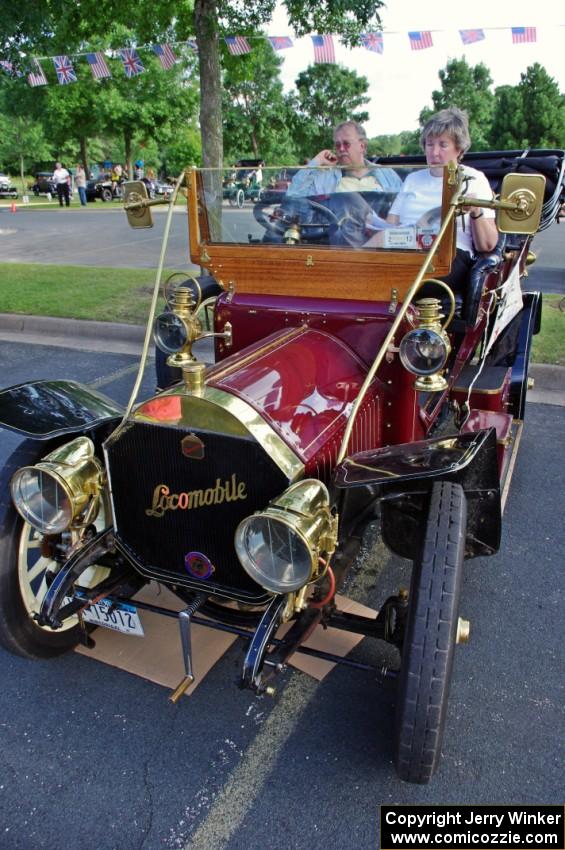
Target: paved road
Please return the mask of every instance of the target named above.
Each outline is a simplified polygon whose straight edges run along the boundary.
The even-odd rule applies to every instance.
[[[285,674],[275,702],[236,688],[242,646],[235,644],[190,698],[174,707],[168,703],[166,689],[74,653],[53,661],[32,663],[0,651],[0,850],[224,850],[328,850],[373,850],[377,845],[379,803],[563,803],[564,684],[559,672],[562,655],[564,539],[561,494],[564,490],[565,417],[562,408],[528,404],[525,431],[507,507],[501,554],[466,564],[461,613],[472,621],[472,642],[457,651],[443,762],[431,786],[409,786],[397,780],[391,763],[394,688],[377,686],[370,675],[338,668],[320,685],[300,673]],[[136,358],[125,354],[82,353],[61,348],[0,343],[3,386],[34,377],[69,377],[93,384],[124,403],[133,381]],[[368,541],[349,594],[374,607],[408,579],[405,565]],[[377,646],[365,639],[352,656],[376,664],[382,657]],[[0,464],[18,440],[2,431]]]
[[[22,210],[14,214],[5,209],[0,210],[0,261],[7,262],[53,263],[118,267],[154,268],[158,263],[165,218],[164,209],[155,210],[153,230],[131,230],[121,209],[117,204],[108,208],[42,211]],[[545,292],[565,293],[565,266],[563,262],[563,239],[565,235],[565,221],[536,236],[533,246],[539,259],[530,269],[530,286]],[[187,220],[183,208],[179,207],[173,217],[166,262],[166,267],[182,270],[193,268],[188,253]],[[224,206],[227,228],[232,234],[232,238],[246,242],[249,231],[258,236],[262,231],[255,222],[250,205],[241,210]]]
[[[120,205],[116,205],[96,209],[84,208],[37,211],[27,208],[11,214],[8,209],[0,209],[0,258],[1,262],[34,263],[57,263],[61,264],[116,267],[153,268],[157,266],[166,216],[166,208],[157,208],[153,214],[154,225],[153,229],[132,229]],[[185,207],[177,206],[173,216],[165,267],[182,270],[196,268],[190,261],[187,231],[188,227]],[[259,227],[254,221],[250,206],[240,210],[225,206],[226,226],[236,239],[247,241],[247,232]]]

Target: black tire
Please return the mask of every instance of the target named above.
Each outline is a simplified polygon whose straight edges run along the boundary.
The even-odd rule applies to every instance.
[[[10,495],[9,484],[11,476],[19,468],[36,462],[55,447],[31,441],[24,441],[10,457],[0,475],[0,644],[13,653],[29,659],[43,659],[57,656],[74,648],[79,640],[80,629],[77,617],[69,618],[58,631],[38,626],[33,619],[33,614],[38,608],[46,589],[44,575],[56,566],[55,562],[47,557],[41,558],[38,547],[39,539],[37,532],[22,519],[13,506]],[[41,562],[41,570],[37,572],[37,565]],[[32,572],[36,573],[32,579]]]
[[[245,197],[244,192],[241,188],[237,191],[236,198],[236,205],[240,210],[244,205]]]
[[[423,542],[419,556],[414,561],[397,699],[395,741],[395,757],[398,774],[405,781],[423,784],[429,782],[437,767],[440,758],[447,708],[457,630],[459,599],[464,552],[467,509],[464,490],[460,485],[449,482],[438,482],[433,485]]]
[[[111,189],[107,188],[103,188],[100,193],[101,200],[105,202],[109,202],[113,200],[113,195]]]

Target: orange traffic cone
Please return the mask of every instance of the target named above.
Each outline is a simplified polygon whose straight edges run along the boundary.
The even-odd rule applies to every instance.
[[[15,202],[12,202],[10,209],[11,212],[14,213],[17,211],[17,207]]]

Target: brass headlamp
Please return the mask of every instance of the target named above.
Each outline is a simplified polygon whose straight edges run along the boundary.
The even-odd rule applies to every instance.
[[[93,443],[89,438],[82,436],[48,454],[43,460],[33,466],[23,467],[16,472],[11,481],[11,492],[13,503],[24,520],[44,534],[59,534],[74,525],[84,525],[95,521],[100,503],[100,495],[103,485],[103,472],[102,465],[95,456]]]
[[[330,556],[335,548],[337,536],[337,519],[330,511],[329,494],[325,485],[318,480],[306,479],[292,485],[280,496],[271,502],[264,511],[258,512],[240,522],[235,534],[235,549],[242,566],[254,581],[273,593],[287,593],[297,591],[308,583],[317,574],[320,556]]]

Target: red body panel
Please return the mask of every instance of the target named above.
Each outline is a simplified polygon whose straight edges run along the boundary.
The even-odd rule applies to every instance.
[[[368,371],[367,366],[346,344],[327,333],[307,328],[297,328],[287,331],[279,331],[246,350],[245,356],[229,358],[209,371],[206,385],[221,389],[242,399],[254,408],[273,428],[305,464],[307,475],[315,475],[327,479],[335,463],[349,415]],[[353,430],[349,450],[357,452],[381,445],[382,435],[381,397],[384,386],[376,379],[367,393]]]
[[[217,361],[250,345],[278,330],[293,327],[306,326],[325,331],[343,341],[368,365],[372,363],[392,323],[395,309],[391,314],[388,302],[369,302],[299,298],[282,298],[273,296],[239,295],[220,295],[215,312],[215,331],[221,331],[228,320],[233,326],[233,344],[228,351],[220,339],[217,344],[216,357]]]

